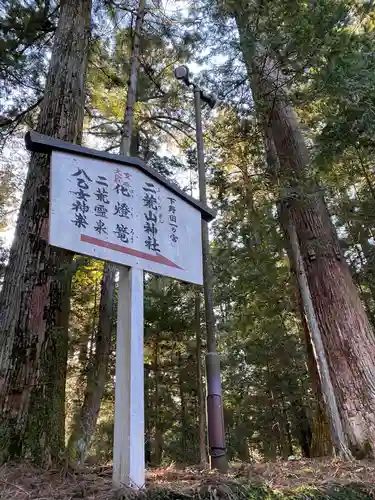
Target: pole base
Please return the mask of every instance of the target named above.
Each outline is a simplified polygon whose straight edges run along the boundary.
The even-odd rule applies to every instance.
[[[209,352],[206,356],[207,390],[207,415],[210,461],[211,468],[216,469],[223,474],[228,471],[228,463],[226,455],[223,409],[221,392],[220,365],[220,358],[216,352]]]
[[[224,450],[224,454],[220,456],[211,456],[210,459],[210,468],[218,470],[219,472],[224,474],[228,472],[229,467],[226,454]]]

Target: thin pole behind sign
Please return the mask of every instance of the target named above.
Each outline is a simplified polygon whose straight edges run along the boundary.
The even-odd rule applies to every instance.
[[[209,250],[209,234],[207,222],[202,219],[202,245],[205,312],[207,339],[206,372],[207,378],[207,413],[208,435],[211,463],[211,468],[217,469],[221,472],[226,472],[228,468],[228,464],[226,454],[221,382],[220,369],[220,359],[216,348],[215,325],[215,320],[213,308],[212,275]],[[194,96],[196,127],[197,155],[199,182],[200,201],[206,204],[207,200],[206,187],[206,175],[204,161],[204,150],[201,111],[201,91],[198,87],[194,87]]]
[[[144,316],[143,289],[143,269],[121,267],[119,275],[118,307],[116,359],[115,404],[114,439],[113,476],[113,482],[117,485],[124,485],[136,488],[143,488],[145,481],[144,430]]]

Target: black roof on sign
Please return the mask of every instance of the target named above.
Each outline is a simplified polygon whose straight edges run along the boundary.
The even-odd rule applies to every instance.
[[[140,159],[133,157],[128,157],[120,155],[116,155],[103,151],[96,150],[70,143],[41,134],[34,131],[28,131],[25,137],[26,148],[31,151],[42,153],[49,153],[54,150],[66,152],[74,154],[117,163],[134,167],[142,171],[161,184],[170,190],[175,194],[200,211],[203,219],[209,222],[215,218],[216,212],[204,204],[190,196],[183,191],[176,185],[168,180],[162,175],[152,168],[148,166]]]

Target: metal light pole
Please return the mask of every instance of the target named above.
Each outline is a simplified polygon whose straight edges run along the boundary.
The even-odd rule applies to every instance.
[[[207,390],[207,414],[209,447],[211,468],[224,472],[228,471],[228,464],[226,454],[221,382],[220,369],[220,361],[216,346],[215,321],[213,306],[212,283],[212,274],[209,249],[209,234],[207,222],[202,219],[202,245],[203,267],[203,278],[206,326],[207,349],[206,360]],[[207,200],[206,185],[206,175],[204,161],[204,150],[201,111],[202,100],[212,108],[217,104],[215,97],[205,94],[203,90],[189,79],[189,69],[185,66],[179,66],[174,72],[176,79],[181,80],[189,87],[193,87],[194,95],[196,130],[197,156],[200,200],[206,204]]]

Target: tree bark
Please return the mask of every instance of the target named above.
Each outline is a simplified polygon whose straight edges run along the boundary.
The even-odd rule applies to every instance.
[[[95,431],[100,409],[101,401],[104,391],[107,378],[109,358],[111,352],[113,324],[113,302],[115,283],[116,266],[112,264],[108,264],[107,272],[103,274],[101,282],[101,294],[99,310],[99,321],[95,341],[95,351],[87,376],[87,383],[82,407],[75,417],[70,438],[68,444],[68,457],[70,462],[74,464],[76,463],[83,464],[88,452],[92,437]]]
[[[254,52],[250,45],[247,21],[237,16],[241,44],[253,91],[258,100],[258,112],[269,128],[274,141],[280,165],[279,180],[284,191],[283,196],[289,217],[296,229],[311,297],[321,333],[341,418],[351,451],[356,457],[373,456],[375,449],[375,417],[373,410],[375,403],[375,345],[373,332],[347,264],[342,256],[336,235],[325,204],[317,185],[308,174],[309,153],[300,130],[297,117],[288,100],[283,88],[285,81],[280,70],[268,55],[260,50]]]
[[[65,391],[68,338],[69,296],[70,290],[72,253],[48,246],[49,182],[49,160],[47,155],[32,154],[14,239],[0,299],[0,362],[1,458],[4,460],[19,456],[29,456],[41,464],[60,459],[64,447]],[[70,142],[79,143],[82,135],[85,96],[84,89],[90,31],[91,0],[62,0],[60,4],[60,17],[54,40],[49,71],[36,131]]]
[[[331,455],[333,450],[330,427],[327,419],[317,362],[311,340],[309,328],[306,317],[296,270],[293,257],[292,246],[288,236],[288,220],[284,215],[280,206],[278,206],[278,213],[280,224],[284,233],[286,248],[292,272],[295,277],[295,286],[297,311],[300,317],[303,331],[303,336],[302,340],[305,344],[306,348],[309,374],[314,393],[316,400],[316,407],[314,411],[312,430],[311,449],[309,452],[311,456],[322,456]],[[280,165],[270,128],[262,122],[268,173],[269,176],[276,184],[280,176]],[[304,446],[306,454],[307,448],[305,444]]]

